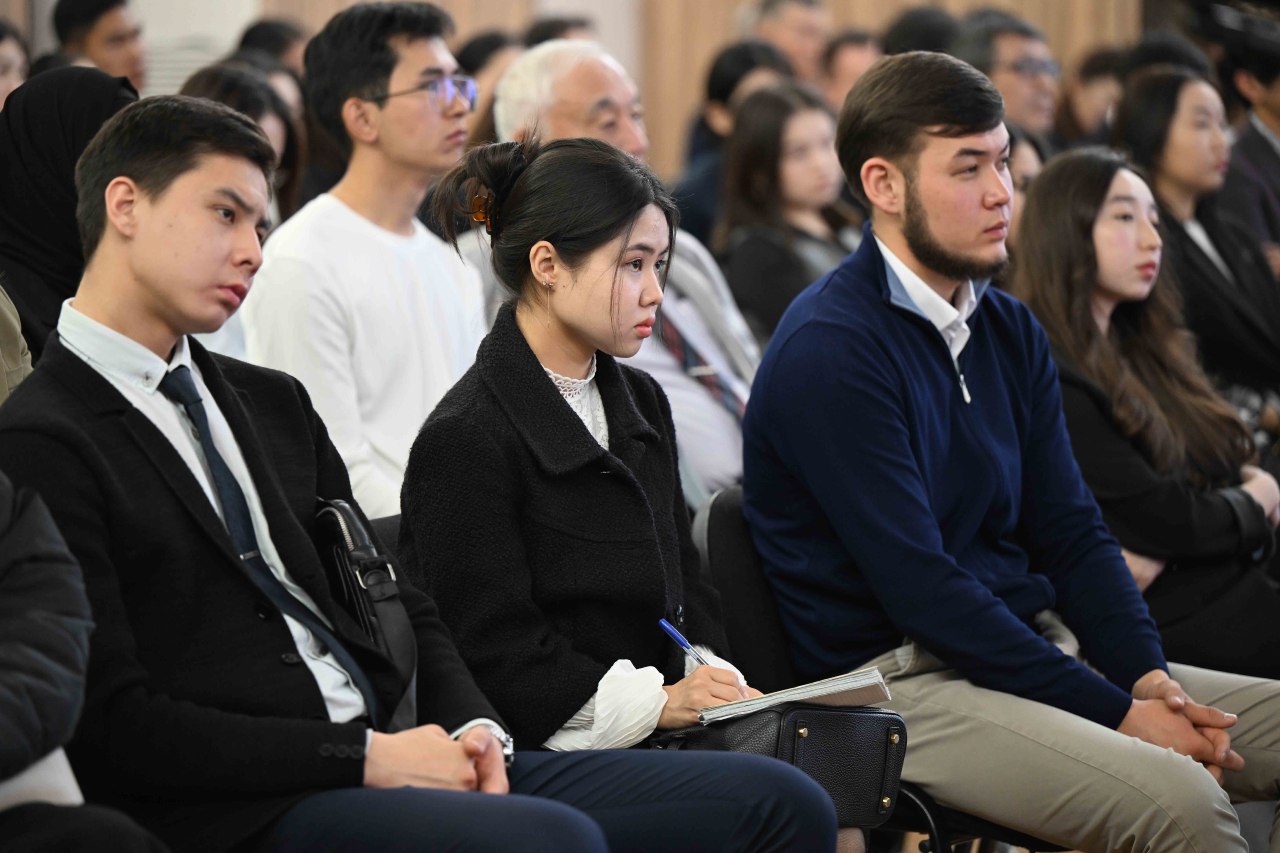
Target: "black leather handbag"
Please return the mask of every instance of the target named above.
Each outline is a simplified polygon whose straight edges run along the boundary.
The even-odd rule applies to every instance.
[[[393,561],[379,553],[361,517],[347,502],[337,499],[318,499],[314,540],[334,598],[360,626],[369,639],[392,661],[407,690],[388,719],[386,731],[401,731],[417,726],[416,698],[417,646],[414,631],[400,597]]]
[[[652,748],[736,751],[773,756],[796,766],[820,783],[833,798],[840,827],[878,827],[890,816],[896,803],[907,742],[905,723],[897,713],[873,707],[840,707],[803,703],[784,703],[737,718],[654,734],[649,743]]]

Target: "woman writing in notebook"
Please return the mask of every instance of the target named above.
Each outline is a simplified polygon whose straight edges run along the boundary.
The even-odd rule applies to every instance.
[[[509,725],[519,748],[592,749],[629,747],[658,730],[693,725],[698,709],[758,695],[717,652],[725,649],[716,593],[702,580],[678,473],[674,429],[667,400],[653,379],[614,360],[633,355],[653,332],[674,234],[675,207],[657,179],[639,161],[594,140],[566,140],[545,145],[508,143],[472,150],[436,191],[437,216],[452,240],[453,199],[472,199],[473,217],[487,229],[496,275],[515,297],[502,309],[473,366],[437,406],[413,445],[402,496],[402,551],[436,601],[478,683]],[[659,628],[663,617],[677,628],[711,665],[700,666]]]

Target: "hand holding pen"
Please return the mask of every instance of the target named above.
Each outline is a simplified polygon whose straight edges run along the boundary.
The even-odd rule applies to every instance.
[[[678,728],[698,723],[698,713],[701,709],[735,701],[759,694],[745,686],[738,674],[732,670],[711,665],[674,626],[664,619],[658,624],[699,667],[687,676],[674,684],[662,687],[669,697],[660,715],[657,725],[659,729]]]

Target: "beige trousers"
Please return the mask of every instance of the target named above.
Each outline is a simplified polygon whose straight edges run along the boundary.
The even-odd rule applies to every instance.
[[[1085,851],[1201,851],[1205,853],[1248,853],[1231,802],[1280,799],[1280,681],[1271,681],[1170,664],[1170,673],[1195,700],[1240,715],[1231,732],[1233,745],[1246,761],[1245,770],[1227,774],[1224,791],[1198,762],[1169,750],[1156,747],[1062,710],[1011,695],[978,687],[911,642],[870,662],[880,668],[894,698],[886,706],[900,713],[907,724],[908,746],[902,777],[919,785],[940,803],[1063,846]],[[1078,655],[1078,643],[1055,614],[1045,612],[1036,620],[1043,634],[1070,655]],[[1273,821],[1270,851],[1280,853],[1280,831]]]

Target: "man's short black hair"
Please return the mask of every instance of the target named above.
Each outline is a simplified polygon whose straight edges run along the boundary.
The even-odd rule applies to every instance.
[[[448,37],[455,31],[452,18],[441,9],[428,3],[412,2],[358,4],[336,14],[309,43],[305,51],[305,89],[307,105],[317,124],[349,158],[353,145],[342,120],[342,106],[350,97],[369,98],[384,93],[399,56],[397,42]]]
[[[594,30],[594,23],[590,18],[578,16],[555,16],[536,19],[526,30],[523,36],[523,42],[525,46],[530,48],[551,40],[562,38],[569,32],[576,29],[583,29]]]
[[[282,58],[294,44],[304,40],[305,34],[301,27],[289,20],[268,18],[258,20],[245,29],[241,37],[237,50],[252,50],[262,52],[278,60]]]
[[[1144,34],[1140,41],[1130,49],[1123,69],[1122,83],[1126,83],[1132,77],[1148,68],[1163,65],[1179,65],[1190,69],[1198,75],[1206,79],[1214,79],[1214,68],[1207,55],[1189,40],[1177,33],[1169,31],[1155,31]]]
[[[770,43],[759,40],[747,40],[728,45],[716,55],[709,70],[705,90],[705,97],[708,102],[728,105],[734,92],[745,77],[757,68],[770,68],[785,77],[793,76],[792,66],[783,53]]]
[[[821,67],[824,75],[830,76],[840,51],[847,47],[879,46],[879,42],[873,34],[865,30],[857,29],[849,29],[841,32],[829,39],[824,49],[821,60]]]
[[[60,45],[64,46],[80,41],[90,32],[101,17],[119,7],[127,5],[127,0],[58,0],[53,12],[53,26]]]
[[[821,8],[823,4],[822,0],[760,0],[758,14],[761,19],[774,16],[782,11],[782,9],[789,5],[797,5],[812,8]]]
[[[995,43],[999,37],[1009,35],[1041,42],[1046,42],[1044,34],[1026,21],[1008,13],[996,10],[984,10],[970,16],[961,26],[948,52],[988,75],[993,71],[995,60]]]
[[[886,56],[915,51],[929,51],[940,52],[948,50],[961,26],[956,18],[944,9],[931,6],[918,6],[907,9],[885,29],[882,39],[882,48]]]
[[[946,54],[918,51],[887,57],[872,65],[850,91],[838,118],[836,147],[840,162],[852,190],[863,203],[868,203],[860,177],[863,164],[872,157],[886,158],[908,174],[914,172],[916,158],[926,142],[926,134],[953,138],[989,132],[999,126],[1004,117],[1003,99],[988,78],[970,65]]]
[[[90,142],[76,165],[75,180],[78,199],[76,212],[85,261],[91,259],[106,228],[105,189],[117,177],[130,177],[149,197],[158,197],[179,177],[197,166],[199,159],[207,155],[225,155],[247,159],[262,171],[269,188],[272,184],[276,153],[256,122],[228,107],[205,99],[174,95],[148,98],[133,103],[108,120]]]

